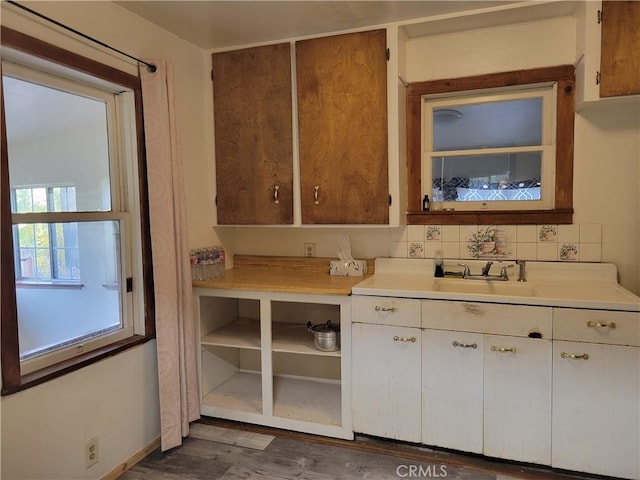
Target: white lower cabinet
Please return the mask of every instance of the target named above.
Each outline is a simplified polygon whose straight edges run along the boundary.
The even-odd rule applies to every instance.
[[[198,359],[201,399],[201,414],[216,417],[341,438],[352,439],[350,378],[351,374],[351,317],[350,296],[292,294],[199,288],[195,290],[200,352]],[[328,352],[320,351],[313,345],[313,334],[307,330],[306,323],[319,324],[329,321],[341,327],[341,350]]]
[[[423,333],[422,352],[422,443],[469,452],[483,453],[483,334],[425,329]]]
[[[552,462],[554,467],[612,476],[628,479],[640,479],[640,312],[614,312],[559,308],[554,312]]]
[[[484,454],[489,456],[546,465],[551,465],[551,400],[552,344],[551,340],[491,335],[484,335]]]
[[[353,427],[356,432],[418,443],[421,439],[421,354],[422,332],[420,328],[420,300],[354,296],[352,302],[353,307],[352,346],[352,366]]]

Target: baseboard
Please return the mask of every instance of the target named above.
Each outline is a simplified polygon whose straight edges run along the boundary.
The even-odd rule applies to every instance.
[[[125,472],[143,459],[148,455],[159,447],[160,447],[160,437],[154,440],[137,452],[126,461],[102,477],[101,480],[115,480],[121,476]]]

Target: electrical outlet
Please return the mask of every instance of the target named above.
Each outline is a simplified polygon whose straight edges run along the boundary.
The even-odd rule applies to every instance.
[[[96,436],[88,441],[85,445],[85,468],[87,469],[98,463],[99,459],[98,440]]]
[[[316,244],[314,243],[305,243],[304,246],[304,256],[307,257],[315,257],[316,255]]]

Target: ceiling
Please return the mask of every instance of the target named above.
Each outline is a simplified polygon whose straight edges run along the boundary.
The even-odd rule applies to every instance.
[[[272,1],[259,1],[228,0],[224,1],[115,1],[118,5],[202,48],[214,50],[228,47],[255,44],[383,24],[405,21],[409,19],[441,16],[457,12],[501,6],[519,2],[513,1],[463,1],[459,0],[439,1]]]

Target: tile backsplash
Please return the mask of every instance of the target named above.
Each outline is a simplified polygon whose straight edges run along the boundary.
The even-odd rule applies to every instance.
[[[441,252],[444,258],[475,259],[558,261],[601,262],[602,230],[601,224],[575,224],[571,225],[432,225],[423,226],[413,225],[394,230],[391,240],[391,256],[402,258],[434,258],[437,252]]]

